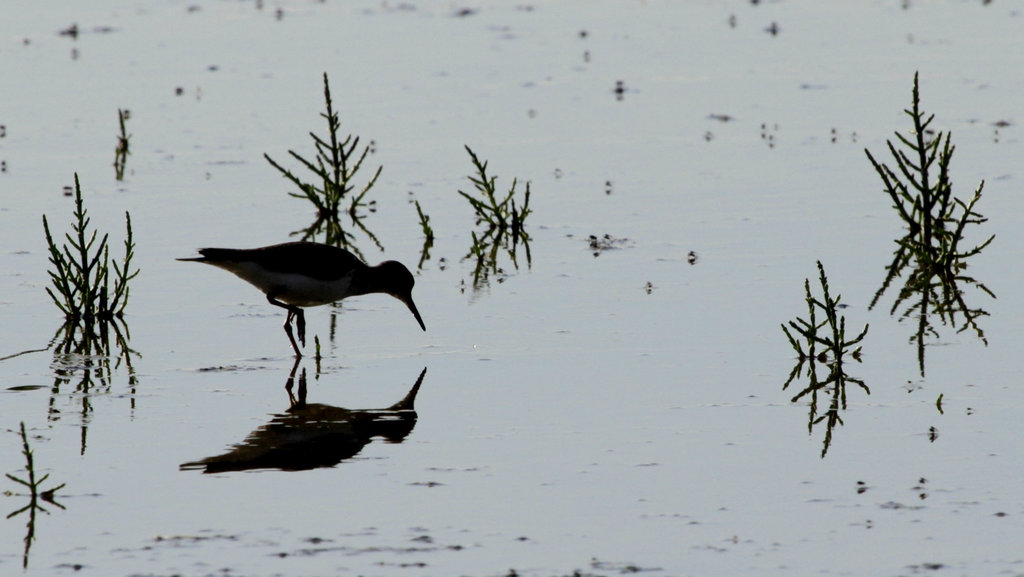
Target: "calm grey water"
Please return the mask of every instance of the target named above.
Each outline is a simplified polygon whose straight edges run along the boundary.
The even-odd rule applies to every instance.
[[[120,256],[125,210],[131,212],[141,275],[133,281],[127,313],[132,365],[43,351],[0,361],[0,470],[25,476],[18,424],[26,423],[38,476],[49,472],[60,505],[37,515],[26,555],[27,513],[0,522],[0,573],[14,575],[533,575],[772,575],[1024,574],[1019,352],[1021,221],[1019,120],[1024,17],[1012,3],[963,1],[846,3],[764,2],[319,3],[274,2],[52,4],[16,3],[0,22],[0,357],[47,346],[63,318],[49,300],[43,213],[57,232],[67,230],[73,205],[62,192],[78,172],[93,225],[111,234],[113,256]],[[254,247],[284,241],[315,218],[262,156],[311,155],[310,131],[323,133],[322,73],[327,71],[343,129],[374,145],[365,172],[384,165],[366,221],[386,249],[360,244],[369,261],[396,259],[415,266],[423,241],[413,199],[429,214],[437,239],[413,292],[428,332],[393,298],[368,296],[306,312],[309,333],[323,342],[323,363],[303,358],[309,402],[357,411],[387,409],[405,397],[426,367],[415,403],[417,421],[399,444],[351,423],[395,423],[398,413],[332,411],[334,443],[356,454],[332,467],[205,474],[178,465],[223,453],[285,414],[293,358],[280,326],[285,316],[254,289],[223,271],[175,261],[204,246]],[[907,128],[914,71],[920,71],[922,102],[938,129],[953,131],[953,191],[965,198],[985,179],[985,194],[977,209],[991,220],[968,233],[968,243],[998,236],[968,269],[998,296],[966,291],[968,301],[991,315],[980,320],[989,344],[937,321],[920,375],[912,322],[888,316],[895,289],[868,311],[903,228],[862,150],[883,157],[886,139]],[[870,322],[862,363],[847,366],[872,392],[848,387],[848,406],[823,458],[824,427],[808,428],[808,405],[781,388],[796,360],[778,325],[806,313],[802,283],[815,275],[821,259],[852,331]],[[531,260],[477,291],[471,288],[473,211],[456,191],[472,189],[465,144],[487,161],[501,188],[531,182]],[[117,183],[112,166],[119,108],[131,110],[126,179]],[[20,486],[4,478],[4,515],[28,504]],[[615,241],[595,257],[589,235]]]

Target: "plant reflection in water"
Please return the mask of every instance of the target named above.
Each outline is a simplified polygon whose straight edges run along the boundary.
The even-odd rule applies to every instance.
[[[140,272],[132,264],[135,249],[130,216],[126,211],[126,234],[124,244],[124,255],[120,261],[110,258],[107,233],[99,236],[98,231],[90,227],[91,220],[85,207],[78,175],[75,174],[74,196],[75,206],[71,232],[64,235],[65,243],[58,247],[51,233],[47,219],[43,216],[44,232],[49,251],[51,287],[46,289],[52,300],[64,315],[64,323],[59,327],[47,348],[53,350],[54,383],[51,389],[48,411],[49,421],[57,421],[64,415],[58,407],[57,398],[72,382],[76,382],[72,397],[81,401],[81,454],[85,453],[92,394],[109,392],[113,372],[124,364],[128,372],[130,407],[134,409],[137,378],[132,365],[132,357],[140,355],[129,347],[129,331],[123,315],[130,295],[129,284]],[[112,350],[111,339],[116,348]]]
[[[887,267],[887,275],[868,308],[874,307],[896,278],[906,278],[890,310],[891,315],[899,314],[899,320],[917,318],[917,328],[910,341],[916,344],[920,374],[925,375],[925,341],[927,337],[939,339],[939,333],[931,322],[931,315],[937,315],[942,324],[954,327],[960,333],[971,329],[986,346],[987,340],[977,320],[989,314],[984,309],[967,305],[963,290],[970,285],[995,299],[995,294],[983,284],[967,274],[967,259],[978,254],[993,241],[994,234],[972,248],[963,248],[961,244],[967,225],[980,225],[988,220],[974,209],[981,197],[984,181],[979,184],[971,198],[966,202],[953,195],[949,167],[954,151],[949,132],[935,131],[929,127],[934,118],[920,109],[918,77],[915,73],[911,109],[905,111],[912,121],[914,128],[906,135],[894,133],[901,146],[887,141],[896,169],[876,160],[869,151],[865,152],[882,181],[895,209],[907,226],[907,235],[897,240],[893,260]]]
[[[126,123],[130,116],[130,111],[126,110],[118,109],[118,114],[120,129],[120,133],[117,137],[117,143],[115,149],[115,159],[113,165],[115,168],[115,177],[118,182],[123,181],[127,157],[130,153],[130,139],[131,135],[126,132]]]
[[[80,453],[84,455],[86,450],[93,395],[110,393],[113,377],[123,364],[128,374],[128,396],[130,409],[134,411],[138,378],[131,361],[140,354],[130,348],[128,326],[121,318],[98,324],[98,332],[93,332],[92,327],[83,327],[70,323],[63,324],[57,331],[52,341],[54,382],[49,395],[48,420],[54,422],[66,417],[66,409],[58,406],[58,399],[62,393],[80,401],[79,417],[81,433],[80,438]]]
[[[787,324],[796,333],[796,337],[785,324],[781,327],[797,354],[797,362],[783,386],[783,390],[804,375],[805,362],[808,385],[790,400],[796,402],[809,394],[808,434],[812,433],[815,426],[825,422],[826,429],[821,456],[825,457],[830,446],[835,426],[844,424],[839,412],[847,409],[846,385],[851,383],[859,386],[869,395],[870,391],[862,380],[847,376],[844,367],[844,359],[847,354],[860,363],[862,349],[858,345],[868,333],[868,325],[853,339],[847,341],[845,331],[845,317],[838,314],[838,310],[845,306],[840,304],[840,296],[831,297],[827,278],[822,264],[818,260],[819,279],[823,294],[823,300],[816,299],[811,292],[809,280],[805,278],[805,291],[808,310],[808,319],[799,318]],[[818,398],[819,392],[829,395],[828,406],[823,413],[819,413]],[[827,369],[827,377],[822,380],[818,375],[818,363]],[[818,311],[823,312],[826,318],[820,322],[815,319]]]
[[[291,368],[286,387],[291,407],[283,414],[275,415],[271,421],[255,430],[242,442],[226,453],[181,465],[180,470],[202,469],[204,473],[215,473],[264,469],[275,469],[294,471],[333,466],[356,455],[375,437],[382,437],[392,443],[400,443],[410,434],[417,421],[414,403],[427,369],[423,369],[414,385],[402,400],[386,408],[354,410],[322,404],[306,403],[306,368],[299,373],[297,395],[293,392],[299,360]]]
[[[425,214],[418,200],[413,201],[417,211],[421,228],[424,235],[424,241],[421,248],[421,255],[417,265],[417,270],[422,270],[426,261],[430,260],[430,252],[434,243],[434,233],[430,223],[430,219],[429,215]]]
[[[9,496],[29,496],[29,503],[23,507],[12,512],[5,517],[10,520],[24,512],[28,512],[27,530],[24,538],[23,561],[23,569],[27,569],[31,546],[35,538],[35,523],[37,510],[49,515],[49,511],[39,502],[44,501],[63,510],[64,506],[55,500],[55,493],[66,486],[62,484],[46,489],[42,489],[42,484],[50,478],[48,473],[37,479],[33,452],[30,447],[24,423],[20,423],[20,434],[23,448],[22,452],[26,459],[26,480],[10,473],[6,473],[7,478],[25,487],[30,491],[27,495],[23,495],[9,491],[4,492]]]

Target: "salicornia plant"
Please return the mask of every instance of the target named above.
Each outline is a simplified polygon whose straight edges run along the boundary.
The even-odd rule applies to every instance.
[[[970,200],[965,201],[953,196],[949,168],[955,148],[951,143],[950,132],[933,131],[930,127],[935,115],[927,115],[920,107],[918,77],[915,73],[911,109],[905,110],[913,125],[908,135],[895,132],[900,148],[890,140],[887,145],[895,163],[895,168],[876,160],[866,148],[865,153],[883,182],[896,210],[907,225],[914,244],[908,247],[913,256],[939,267],[944,271],[953,271],[960,260],[977,254],[994,239],[994,235],[975,247],[964,250],[959,245],[967,224],[980,224],[988,220],[974,210],[975,204],[980,200],[984,181],[979,184]]]
[[[340,211],[347,212],[353,225],[367,235],[378,248],[384,250],[377,237],[364,226],[360,210],[366,208],[373,209],[373,202],[368,202],[364,199],[379,177],[383,167],[378,167],[372,177],[358,188],[354,179],[371,149],[367,146],[359,150],[359,137],[351,135],[341,138],[339,134],[341,123],[338,113],[334,111],[327,74],[323,73],[326,111],[320,114],[327,121],[327,135],[323,137],[311,132],[316,154],[312,161],[292,150],[287,152],[313,175],[313,179],[308,183],[264,153],[265,159],[287,179],[297,187],[300,192],[289,192],[291,196],[308,200],[315,206],[317,213],[316,221],[310,227],[292,234],[301,234],[303,240],[314,240],[323,232],[325,243],[347,248],[362,256],[355,244],[354,235],[341,226]],[[342,203],[347,200],[347,206],[342,208]]]
[[[797,353],[799,359],[813,358],[841,365],[846,354],[850,353],[856,357],[860,355],[861,348],[850,349],[860,343],[868,331],[867,324],[858,336],[850,340],[846,339],[845,317],[837,313],[841,307],[839,294],[834,299],[830,295],[828,281],[822,263],[818,260],[819,280],[823,294],[823,299],[816,298],[811,292],[809,280],[805,278],[805,290],[809,319],[798,318],[788,323],[802,339],[796,339],[784,324],[782,328],[791,344]],[[825,316],[824,320],[817,322],[815,311],[821,311]],[[815,352],[818,345],[824,349],[819,352]],[[807,345],[806,351],[801,342]]]
[[[482,162],[470,148],[466,146],[477,174],[468,177],[476,189],[476,195],[458,191],[475,210],[476,224],[480,229],[480,234],[472,233],[472,245],[464,260],[473,257],[476,262],[473,278],[473,286],[475,290],[488,282],[490,274],[500,274],[503,270],[497,265],[499,250],[504,249],[514,267],[518,270],[517,247],[521,243],[525,251],[527,266],[532,262],[529,245],[530,238],[524,227],[526,219],[531,212],[529,205],[530,197],[530,182],[525,184],[520,207],[516,203],[518,179],[514,179],[508,193],[501,199],[496,186],[497,177],[487,175],[487,161]]]
[[[893,260],[887,267],[887,275],[868,308],[873,308],[894,280],[909,268],[910,272],[891,309],[891,315],[906,304],[900,319],[915,318],[919,327],[911,340],[917,342],[920,370],[924,375],[924,340],[926,335],[937,337],[938,333],[929,323],[929,314],[937,313],[943,323],[958,327],[958,333],[971,328],[983,342],[987,342],[977,319],[988,314],[983,309],[967,305],[960,285],[973,285],[990,296],[996,297],[985,285],[966,274],[967,259],[979,253],[993,241],[994,235],[969,249],[961,246],[968,225],[980,225],[988,220],[975,210],[984,186],[983,180],[966,201],[954,196],[949,170],[955,148],[952,144],[950,133],[931,129],[934,115],[921,110],[918,77],[915,73],[911,108],[905,110],[913,125],[907,134],[895,132],[896,142],[887,141],[893,165],[880,162],[866,149],[866,155],[881,179],[895,209],[908,228],[905,236],[898,240]]]
[[[833,298],[830,294],[828,282],[823,265],[818,260],[819,280],[823,295],[821,299],[813,296],[808,278],[804,284],[808,314],[808,319],[799,318],[782,325],[783,330],[798,356],[797,363],[783,386],[784,390],[802,374],[806,362],[809,385],[792,398],[791,403],[809,395],[808,433],[812,432],[814,425],[825,422],[826,432],[821,457],[825,456],[831,443],[833,430],[836,424],[844,424],[838,412],[847,408],[846,383],[854,383],[870,395],[870,391],[863,381],[846,375],[843,362],[847,354],[859,362],[861,350],[859,344],[868,333],[868,325],[854,338],[847,340],[845,318],[837,312],[842,307],[839,294]],[[821,416],[818,412],[818,393],[823,390],[831,395],[829,407]],[[826,365],[829,375],[823,380],[818,378],[817,363]],[[824,319],[818,321],[818,313],[823,313]]]
[[[132,367],[131,355],[139,355],[128,346],[129,332],[123,316],[129,295],[129,284],[140,272],[132,267],[135,245],[133,238],[130,214],[126,212],[126,233],[123,258],[119,261],[111,258],[106,233],[101,238],[98,232],[90,227],[90,219],[85,208],[79,180],[76,173],[74,190],[75,206],[71,232],[65,234],[65,242],[59,247],[52,236],[45,214],[42,219],[49,251],[51,287],[46,289],[54,303],[64,314],[65,318],[48,347],[53,351],[54,382],[51,388],[50,419],[55,420],[66,414],[56,407],[53,399],[75,381],[73,397],[82,403],[81,448],[84,455],[88,419],[86,415],[91,411],[91,393],[108,390],[112,371],[111,356],[117,359],[112,368],[118,368],[123,360],[129,371],[129,384],[133,395],[138,380]],[[118,348],[113,355],[110,347],[111,335]]]
[[[126,212],[126,226],[125,251],[121,262],[109,259],[108,234],[98,238],[98,232],[89,228],[90,220],[85,209],[77,172],[75,178],[75,210],[73,215],[72,232],[65,234],[66,243],[59,248],[53,239],[45,214],[43,224],[52,267],[49,272],[52,286],[46,289],[55,304],[64,313],[67,320],[75,325],[83,324],[90,326],[97,321],[105,322],[122,317],[129,295],[129,283],[140,271],[130,269],[135,246],[133,239],[130,214]]]

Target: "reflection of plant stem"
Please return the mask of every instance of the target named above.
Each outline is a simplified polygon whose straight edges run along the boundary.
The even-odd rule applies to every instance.
[[[316,377],[319,378],[321,371],[322,356],[321,349],[321,345],[318,334],[314,336],[315,349],[315,353],[314,358],[316,369]],[[299,359],[297,357],[296,362],[297,363]]]
[[[417,199],[414,203],[419,217],[420,225],[425,238],[421,250],[421,256],[417,268],[422,269],[424,263],[430,259],[430,251],[433,246],[434,240],[434,233],[430,224],[430,217],[424,213]]]
[[[851,383],[856,384],[868,394],[871,392],[863,381],[846,375],[841,366],[835,362],[829,364],[829,377],[823,381],[819,381],[817,376],[816,365],[819,361],[813,357],[798,362],[783,388],[787,387],[794,378],[799,378],[804,362],[808,363],[807,373],[809,380],[809,385],[792,398],[790,402],[796,402],[809,395],[808,408],[808,434],[813,433],[813,428],[824,421],[826,425],[826,431],[821,456],[825,457],[830,446],[834,427],[844,424],[839,411],[845,411],[847,407],[846,384]],[[818,415],[818,393],[823,390],[830,393],[830,400],[828,409],[822,415]]]
[[[126,131],[126,122],[130,115],[130,111],[118,109],[120,132],[115,150],[115,159],[114,164],[116,181],[122,181],[123,179],[127,156],[130,154],[129,149],[129,144],[130,136]]]
[[[35,515],[37,510],[50,514],[39,502],[40,498],[44,501],[63,509],[66,507],[55,501],[55,493],[66,485],[64,484],[45,490],[40,490],[40,485],[48,479],[49,474],[45,474],[37,480],[35,476],[33,453],[29,445],[24,423],[20,423],[20,432],[23,448],[22,452],[26,459],[26,470],[28,474],[28,481],[9,473],[5,474],[8,478],[28,488],[29,492],[29,504],[7,515],[8,520],[26,511],[29,512],[27,531],[24,539],[23,568],[27,570],[30,548],[34,539]]]
[[[55,375],[50,397],[50,420],[57,420],[63,413],[56,408],[56,399],[63,388],[75,381],[75,398],[81,399],[81,455],[86,449],[88,415],[92,410],[90,400],[97,387],[104,392],[109,391],[112,372],[124,363],[128,371],[129,395],[132,409],[135,402],[135,389],[138,383],[138,378],[132,365],[132,356],[141,356],[129,346],[129,328],[122,318],[100,324],[98,333],[94,331],[92,326],[81,326],[68,322],[59,327],[51,341],[50,347],[54,352]],[[117,362],[111,367],[111,356],[110,336],[112,332],[118,350],[113,354]]]

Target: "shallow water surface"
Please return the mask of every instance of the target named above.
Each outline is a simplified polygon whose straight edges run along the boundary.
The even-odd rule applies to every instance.
[[[19,423],[24,422],[42,490],[65,483],[32,519],[28,510],[0,523],[0,573],[15,575],[565,575],[1022,574],[1021,412],[1018,269],[1022,248],[1019,115],[1023,16],[1011,3],[947,1],[891,3],[718,2],[342,3],[301,1],[22,6],[0,21],[0,358],[0,462],[3,472],[26,477]],[[400,302],[378,294],[307,310],[307,356],[296,363],[281,327],[285,313],[225,271],[174,261],[207,246],[252,247],[285,242],[317,216],[262,155],[303,171],[287,151],[313,156],[309,132],[323,134],[324,72],[345,133],[371,148],[357,181],[383,166],[363,220],[385,249],[357,236],[368,262],[396,259],[412,267],[425,334]],[[887,158],[886,140],[906,131],[914,72],[920,72],[921,104],[955,143],[953,193],[965,199],[985,180],[977,210],[989,220],[967,230],[966,246],[997,236],[965,269],[997,296],[961,285],[985,337],[933,316],[921,363],[914,337],[917,318],[889,314],[903,277],[869,308],[905,229],[864,152]],[[92,226],[110,234],[112,259],[121,256],[126,211],[131,213],[139,276],[132,281],[122,341],[108,355],[61,353],[54,338],[64,318],[48,298],[48,253],[39,217],[46,214],[58,240],[71,221],[73,174],[78,173]],[[807,381],[782,387],[798,359],[779,325],[807,313],[803,279],[816,291],[819,260],[852,334],[869,324],[860,363],[848,358],[845,369],[871,391],[849,384],[840,422],[827,432],[824,397],[791,401]],[[496,272],[474,287],[473,209],[457,191],[473,191],[468,144],[503,190],[530,182],[529,260],[500,253]],[[114,179],[118,109],[130,110],[125,179]],[[7,513],[30,503],[23,486],[5,478]],[[437,235],[427,259],[415,199]]]

